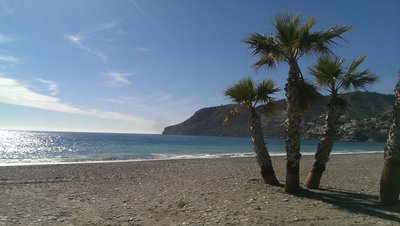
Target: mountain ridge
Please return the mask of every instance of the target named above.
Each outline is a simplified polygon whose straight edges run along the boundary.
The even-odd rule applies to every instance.
[[[394,95],[371,92],[354,92],[343,94],[349,103],[349,109],[341,119],[341,123],[338,138],[339,140],[356,141],[384,141],[386,135],[391,112],[393,107]],[[197,111],[189,118],[183,122],[176,125],[169,126],[164,129],[162,135],[186,135],[209,136],[226,136],[249,137],[249,130],[248,115],[244,113],[236,117],[228,124],[223,123],[225,117],[233,107],[233,104],[223,105],[203,108]],[[302,139],[318,139],[323,132],[324,110],[329,96],[323,96],[315,101],[311,108],[303,113],[302,134]],[[283,138],[285,132],[286,106],[285,99],[277,101],[279,109],[276,113],[268,116],[262,115],[261,119],[264,136],[276,138]],[[261,107],[258,107],[257,111],[261,111]]]

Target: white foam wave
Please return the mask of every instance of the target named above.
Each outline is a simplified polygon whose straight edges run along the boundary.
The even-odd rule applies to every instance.
[[[152,154],[145,157],[133,157],[131,158],[127,157],[123,159],[97,158],[85,158],[77,159],[59,158],[25,159],[0,159],[0,166],[9,166],[32,165],[47,165],[66,164],[101,163],[124,162],[147,161],[171,160],[188,159],[204,159],[227,158],[250,157],[254,157],[254,153],[221,153],[217,154]],[[333,155],[356,154],[364,154],[383,153],[383,151],[363,151],[338,151],[332,152]],[[285,156],[285,153],[278,153],[274,152],[269,154],[272,156]],[[308,156],[316,154],[311,152],[305,152],[301,155]]]

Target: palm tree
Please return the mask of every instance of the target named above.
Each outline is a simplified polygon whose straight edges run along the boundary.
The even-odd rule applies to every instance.
[[[225,120],[226,123],[233,117],[245,111],[249,112],[249,120],[252,142],[257,161],[261,169],[261,174],[266,184],[275,185],[280,185],[280,184],[275,175],[273,168],[271,159],[268,153],[262,132],[261,121],[256,109],[259,104],[264,104],[264,109],[266,112],[272,110],[275,105],[270,95],[278,91],[279,91],[272,80],[264,80],[257,85],[251,78],[245,78],[226,90],[225,95],[237,104],[236,105],[229,114]]]
[[[380,198],[381,202],[386,204],[390,204],[398,202],[399,195],[400,191],[400,70],[399,73],[399,80],[397,84],[396,89],[395,101],[392,119],[384,152],[384,157],[385,161],[381,177],[380,184]]]
[[[289,66],[288,78],[285,87],[285,94],[287,99],[286,154],[287,156],[286,169],[287,167],[285,192],[297,192],[300,188],[299,177],[300,155],[300,136],[302,116],[302,112],[309,102],[309,98],[313,97],[315,93],[313,87],[306,82],[300,70],[298,63],[299,59],[304,55],[327,54],[331,53],[330,46],[336,43],[335,39],[340,38],[343,33],[351,29],[349,26],[336,26],[324,31],[311,32],[311,28],[315,25],[316,21],[313,17],[303,25],[301,15],[283,14],[277,16],[274,21],[275,33],[268,35],[263,35],[258,33],[254,33],[248,36],[244,42],[247,43],[252,50],[253,55],[260,56],[255,65],[256,70],[262,67],[272,68],[281,63],[287,63]]]
[[[349,67],[345,68],[343,59],[335,57],[323,57],[317,60],[317,64],[309,68],[310,74],[314,76],[318,85],[330,93],[330,97],[326,107],[324,131],[316,152],[314,162],[306,180],[304,186],[308,188],[318,188],[319,186],[322,175],[325,170],[333,145],[336,134],[338,130],[340,117],[345,113],[349,103],[338,93],[342,90],[348,91],[352,89],[357,90],[366,89],[367,85],[374,83],[377,79],[377,77],[371,74],[370,70],[357,71],[359,65],[365,61],[366,56],[363,57],[354,59]]]

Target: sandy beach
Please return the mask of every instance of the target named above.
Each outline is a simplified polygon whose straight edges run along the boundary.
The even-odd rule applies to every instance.
[[[282,187],[265,186],[261,181],[258,167],[254,158],[231,158],[151,161],[136,162],[25,166],[0,166],[0,225],[183,225],[376,225],[400,225],[400,206],[383,206],[378,203],[380,173],[383,165],[383,154],[355,154],[353,155],[333,155],[322,180],[322,187],[318,190],[304,190],[296,195],[285,194]],[[278,179],[284,184],[285,157],[273,157],[274,165]],[[301,167],[301,178],[304,179],[311,164],[313,156],[304,156]]]

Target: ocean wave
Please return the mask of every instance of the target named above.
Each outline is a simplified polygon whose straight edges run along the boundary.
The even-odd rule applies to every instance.
[[[171,160],[188,159],[204,159],[227,158],[250,157],[256,156],[252,153],[229,153],[207,154],[174,154],[170,153],[166,154],[159,154],[151,154],[139,156],[118,156],[96,157],[65,158],[46,158],[24,159],[0,159],[0,166],[8,166],[31,165],[44,165],[67,164],[96,163],[122,162],[143,161]],[[383,153],[383,151],[366,151],[358,150],[356,151],[338,151],[332,152],[333,155],[354,154],[364,154]],[[278,153],[274,152],[269,154],[272,156],[285,156],[285,153]],[[316,154],[313,152],[305,152],[301,154],[304,155],[309,156]]]

